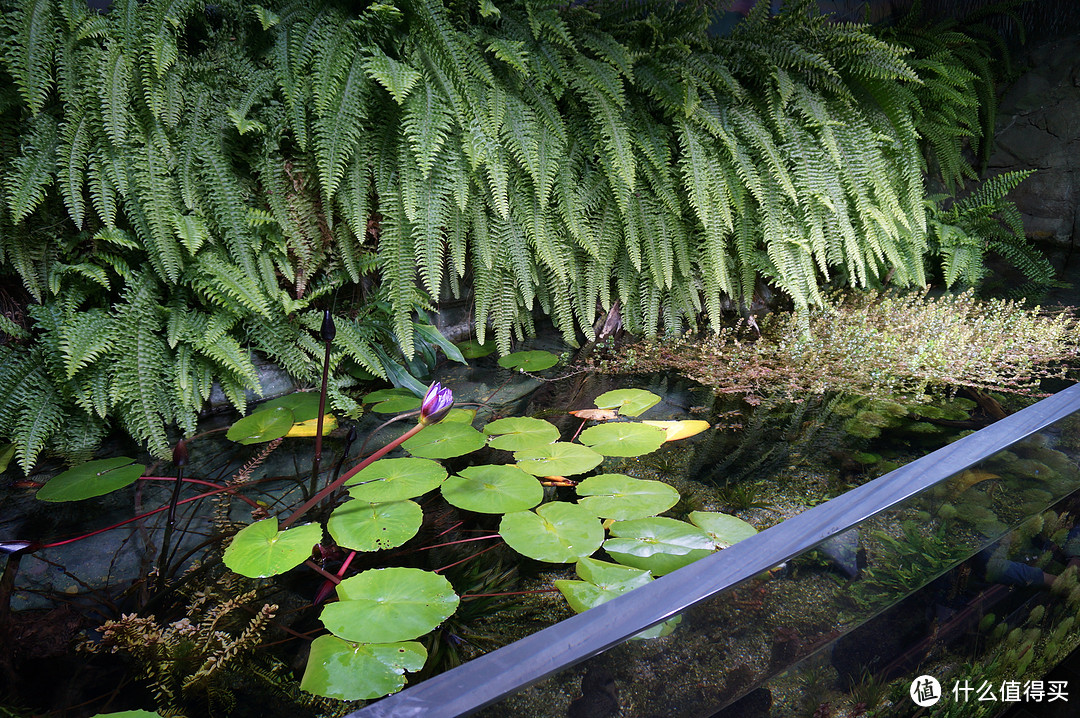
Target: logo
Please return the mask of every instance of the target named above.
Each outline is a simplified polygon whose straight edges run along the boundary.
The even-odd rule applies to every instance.
[[[916,678],[911,684],[909,693],[914,703],[921,707],[925,707],[932,706],[939,702],[942,695],[940,683],[934,677],[927,675],[923,675]]]

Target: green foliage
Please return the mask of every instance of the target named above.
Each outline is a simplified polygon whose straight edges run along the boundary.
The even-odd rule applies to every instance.
[[[968,195],[952,202],[947,209],[931,200],[928,218],[931,253],[941,257],[941,266],[946,285],[951,286],[958,282],[974,286],[986,273],[984,262],[987,254],[993,253],[1006,260],[1029,280],[1020,287],[1013,289],[1012,294],[1020,298],[1027,292],[1040,290],[1055,284],[1055,271],[1046,258],[1027,240],[1019,211],[1005,196],[1033,172],[1005,172],[990,178]]]
[[[912,89],[919,109],[914,120],[931,173],[939,177],[951,193],[963,187],[967,179],[976,179],[985,168],[992,152],[997,108],[997,83],[1012,74],[1011,54],[997,28],[985,22],[988,17],[1002,14],[1017,20],[1013,9],[1028,0],[1004,0],[987,4],[964,18],[938,18],[930,24],[921,12],[922,4],[919,0],[895,23],[880,26],[878,32],[884,40],[901,44],[911,49],[910,65],[922,82]],[[979,166],[974,168],[969,158],[973,154]]]
[[[5,0],[0,32],[0,74],[10,88],[0,107],[5,128],[0,156],[5,172],[0,213],[0,264],[37,302],[27,345],[5,350],[0,390],[23,401],[0,406],[0,432],[19,445],[19,463],[26,472],[44,447],[58,448],[60,424],[76,426],[88,446],[114,419],[163,457],[172,423],[188,433],[214,379],[240,410],[258,382],[247,352],[258,349],[304,382],[313,379],[320,358],[318,305],[344,283],[378,275],[380,300],[339,321],[333,367],[348,363],[415,389],[407,370],[377,345],[399,346],[406,360],[434,343],[410,321],[413,309],[448,286],[455,292],[472,283],[479,342],[491,331],[501,354],[533,328],[531,310],[547,312],[570,344],[581,333],[592,339],[595,314],[618,303],[627,328],[647,333],[719,321],[723,298],[748,302],[758,281],[770,282],[802,308],[821,303],[825,283],[922,285],[927,247],[918,124],[928,111],[972,111],[952,69],[936,94],[922,98],[935,62],[860,25],[832,23],[808,0],[793,1],[776,17],[754,12],[730,37],[710,38],[704,4],[511,1],[496,4],[420,0],[356,5],[335,0],[279,0],[253,8],[231,0],[206,8],[195,2],[121,0],[105,15],[60,0]],[[343,411],[357,408],[336,390],[331,399]]]

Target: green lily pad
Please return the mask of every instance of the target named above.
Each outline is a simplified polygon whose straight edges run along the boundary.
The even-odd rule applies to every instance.
[[[125,456],[86,462],[61,473],[49,480],[35,495],[39,500],[55,502],[75,501],[102,495],[129,485],[142,476],[146,468],[143,464],[135,464],[133,459],[126,457]]]
[[[639,479],[621,474],[604,474],[587,478],[574,489],[580,498],[577,503],[598,517],[619,520],[629,520],[654,516],[674,506],[680,498],[678,491],[663,482]]]
[[[312,642],[305,672],[300,685],[302,690],[321,696],[349,701],[374,699],[403,689],[405,671],[415,672],[422,668],[427,659],[427,652],[422,644],[415,642],[364,644],[351,643],[331,635],[322,635]]]
[[[757,533],[757,529],[747,522],[734,516],[722,513],[693,511],[687,516],[691,522],[705,531],[713,540],[717,548],[726,548]]]
[[[498,365],[503,368],[530,372],[541,371],[549,368],[558,363],[558,356],[548,351],[534,350],[512,353],[502,357],[498,361]]]
[[[565,580],[556,580],[554,583],[575,612],[580,613],[626,593],[654,579],[648,571],[641,571],[639,575],[640,581],[630,581],[608,585],[600,585],[587,581]]]
[[[416,398],[416,396],[411,390],[400,388],[389,388],[374,391],[364,395],[361,399],[361,404],[375,404],[392,399],[409,397]]]
[[[96,714],[90,718],[161,718],[160,713],[137,709],[117,712],[103,713]]]
[[[320,400],[320,394],[312,392],[296,392],[268,401],[260,405],[258,411],[264,411],[277,408],[286,408],[292,412],[294,424],[317,418]]]
[[[364,643],[384,643],[408,640],[430,632],[457,610],[459,599],[448,580],[439,574],[418,569],[396,567],[367,570],[338,584],[337,593],[341,600],[325,607],[320,617],[326,627],[339,638]]]
[[[488,423],[483,429],[483,433],[494,436],[488,443],[493,448],[511,451],[520,451],[552,443],[558,441],[560,433],[559,429],[548,421],[530,417],[508,417]]]
[[[664,575],[713,553],[714,541],[706,532],[696,526],[674,519],[657,517],[616,522],[609,528],[613,537],[603,543],[605,551],[618,562],[632,567],[650,570],[656,576]]]
[[[624,422],[612,422],[594,426],[584,430],[580,436],[581,443],[606,456],[630,457],[639,456],[655,451],[666,441],[667,433],[663,429],[638,423]]]
[[[354,500],[345,503],[334,510],[327,523],[327,530],[339,546],[358,551],[373,551],[400,546],[414,536],[420,528],[423,518],[423,511],[417,503],[408,500],[378,503]]]
[[[292,411],[283,407],[261,409],[234,423],[227,432],[226,436],[230,440],[246,445],[268,442],[285,436],[295,423]]]
[[[347,485],[352,485],[348,492],[352,498],[373,503],[405,500],[419,496],[438,487],[446,479],[447,473],[440,463],[424,458],[396,458],[377,460],[348,480]]]
[[[419,409],[423,400],[410,390],[401,388],[392,388],[374,391],[367,394],[362,398],[361,403],[366,404],[374,404],[372,410],[378,413],[400,413]]]
[[[301,564],[311,555],[312,547],[322,541],[322,528],[320,524],[308,524],[279,531],[277,517],[257,522],[246,527],[236,534],[223,556],[224,564],[236,573],[251,578],[262,578],[283,573]]]
[[[453,422],[471,424],[476,415],[476,410],[472,409],[452,408],[440,422],[444,424],[448,422],[455,423]]]
[[[413,456],[431,459],[445,459],[461,456],[483,447],[487,441],[487,437],[470,425],[458,422],[440,423],[426,427],[416,435],[404,442],[401,446]]]
[[[597,397],[595,403],[598,408],[617,409],[622,416],[636,417],[659,402],[662,398],[651,392],[639,389],[621,389],[607,392]]]
[[[397,414],[416,410],[420,408],[422,404],[421,398],[413,396],[410,392],[410,396],[404,396],[392,398],[378,403],[371,408],[373,412],[385,414]]]
[[[573,610],[580,613],[601,604],[654,580],[649,571],[601,561],[589,558],[582,558],[577,564],[576,569],[581,581],[567,580],[555,580],[555,585],[566,599]],[[652,638],[669,634],[682,619],[678,616],[634,636],[635,639]]]
[[[519,468],[536,476],[564,476],[584,473],[598,466],[603,460],[603,456],[590,448],[576,444],[565,442],[557,442],[519,451],[513,454]]]
[[[442,485],[441,492],[447,502],[461,509],[483,513],[506,513],[528,510],[543,501],[543,488],[537,479],[512,465],[482,465],[463,469],[458,475],[449,477]]]
[[[500,524],[499,532],[507,544],[516,551],[530,558],[553,563],[574,562],[595,552],[603,542],[604,530],[599,520],[589,512],[577,505],[564,502],[553,502],[542,505],[534,511],[524,511],[505,514]]]
[[[483,345],[473,340],[467,340],[456,344],[464,358],[468,359],[481,358],[489,355],[495,352],[497,347],[494,341],[489,341]]]

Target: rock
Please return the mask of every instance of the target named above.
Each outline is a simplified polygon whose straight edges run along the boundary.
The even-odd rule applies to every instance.
[[[265,399],[270,399],[296,391],[299,387],[289,374],[278,365],[259,353],[252,351],[251,358],[256,369],[262,390],[261,395],[251,391],[245,392],[249,402]],[[226,409],[232,406],[222,390],[218,382],[214,382],[208,403],[210,412]]]
[[[1028,52],[1027,64],[1031,69],[1005,90],[999,109],[995,151],[989,161],[987,174],[992,176],[1003,172],[1033,169],[1038,171],[1009,194],[1022,214],[1026,234],[1032,239],[1066,251],[1080,241],[1080,212],[1076,209],[1080,199],[1080,37],[1074,36],[1039,45]]]

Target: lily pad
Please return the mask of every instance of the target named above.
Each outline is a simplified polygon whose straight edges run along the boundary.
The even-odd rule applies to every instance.
[[[420,397],[411,396],[409,397],[399,397],[380,402],[372,407],[373,412],[385,414],[397,414],[416,410],[421,407],[422,401]]]
[[[294,423],[294,418],[291,410],[282,407],[267,409],[260,409],[249,416],[241,419],[230,427],[226,435],[228,439],[246,445],[268,442],[286,436]]]
[[[447,502],[461,509],[483,513],[506,513],[528,510],[543,501],[543,488],[535,477],[512,465],[482,465],[463,469],[458,475],[449,477],[442,485],[441,492]]]
[[[558,356],[548,351],[534,350],[512,353],[502,357],[498,361],[498,365],[503,368],[530,372],[542,371],[551,367],[558,363]]]
[[[325,607],[320,617],[326,627],[339,638],[364,643],[385,643],[412,639],[427,633],[434,629],[457,609],[459,599],[448,580],[441,575],[419,569],[395,567],[367,570],[338,584],[337,591],[340,600]]]
[[[364,395],[361,399],[362,404],[374,403],[375,404],[392,399],[407,397],[417,397],[411,390],[400,388],[389,388],[374,391]]]
[[[565,442],[558,442],[515,452],[514,457],[518,463],[518,467],[527,472],[536,476],[564,476],[584,473],[598,466],[603,460],[603,456],[590,448],[576,444]]]
[[[138,709],[125,711],[96,714],[90,718],[161,718],[160,713]]]
[[[320,400],[320,394],[313,392],[296,392],[273,399],[260,405],[257,411],[263,411],[278,408],[286,408],[292,412],[294,423],[300,423],[317,418]]]
[[[634,422],[615,422],[594,426],[584,430],[580,436],[580,442],[605,456],[632,457],[644,455],[658,449],[666,441],[666,432],[661,429]]]
[[[463,357],[467,359],[481,358],[489,355],[495,352],[497,347],[494,341],[489,341],[484,344],[480,344],[474,340],[467,340],[456,344]]]
[[[446,479],[447,473],[440,463],[424,458],[396,458],[377,460],[348,480],[349,494],[355,499],[373,503],[405,500],[419,496],[438,487]]]
[[[322,528],[320,524],[308,524],[279,531],[277,517],[257,522],[246,527],[236,534],[223,556],[224,564],[236,573],[251,578],[262,578],[283,573],[299,565],[311,555],[312,547],[322,541]]]
[[[560,430],[548,421],[530,417],[508,417],[488,423],[483,429],[483,433],[493,436],[488,443],[492,448],[510,451],[519,451],[556,442],[560,437]]]
[[[613,564],[605,564],[632,572],[612,580],[594,582],[587,580],[557,580],[553,583],[561,592],[575,612],[581,613],[654,580],[649,571]],[[595,561],[595,563],[607,563],[605,562]],[[591,560],[586,558],[581,561]]]
[[[747,522],[732,515],[714,512],[704,512],[696,511],[690,513],[688,517],[691,522],[705,531],[714,541],[717,548],[726,548],[757,533],[757,529]]]
[[[620,415],[632,417],[638,416],[645,411],[660,402],[661,397],[651,392],[639,389],[620,389],[607,392],[597,397],[595,401],[596,406],[601,409],[618,409]]]
[[[686,438],[696,435],[710,428],[711,424],[709,422],[701,420],[686,420],[656,421],[642,420],[642,424],[664,429],[666,433],[665,441],[669,442]]]
[[[408,500],[378,503],[354,500],[345,503],[333,511],[327,523],[328,532],[339,546],[358,551],[373,551],[400,546],[414,536],[420,528],[423,518],[423,511],[417,503]]]
[[[417,434],[403,443],[402,447],[414,456],[431,459],[445,459],[461,456],[483,447],[487,441],[487,437],[468,424],[457,422],[445,423],[441,422],[425,428]]]
[[[295,423],[290,429],[285,437],[314,437],[318,431],[318,417],[312,419]],[[325,436],[338,427],[337,420],[335,416],[331,414],[324,414],[323,421],[322,434]]]
[[[441,421],[440,423],[460,423],[471,424],[476,415],[476,410],[472,409],[452,408]]]
[[[505,514],[500,524],[499,533],[510,547],[529,558],[554,563],[574,562],[595,552],[603,542],[604,530],[599,520],[585,509],[577,505],[564,502],[553,502],[542,505],[534,511],[524,511]]]
[[[656,576],[664,575],[713,553],[714,540],[702,529],[687,523],[668,518],[650,518],[616,522],[609,528],[613,537],[604,542],[604,549],[615,560],[625,565],[649,570]]]
[[[61,473],[49,480],[35,495],[39,500],[55,502],[75,501],[102,495],[129,485],[142,476],[146,468],[143,464],[135,464],[133,459],[126,457],[111,458],[86,462]]]
[[[422,644],[415,642],[368,644],[351,643],[331,635],[322,635],[312,642],[305,672],[300,685],[302,690],[321,696],[343,700],[369,700],[399,691],[404,687],[404,671],[416,672],[422,668],[427,658],[427,652]]]
[[[654,516],[674,506],[680,498],[678,491],[663,482],[639,479],[621,474],[604,474],[587,478],[576,487],[576,493],[581,497],[577,503],[598,517],[607,519],[628,520]]]
[[[368,404],[374,404],[372,410],[378,413],[400,413],[419,409],[423,400],[409,389],[397,388],[379,390],[369,393],[362,398],[361,403]]]
[[[648,571],[583,557],[578,563],[576,569],[581,581],[567,580],[555,580],[555,585],[560,591],[574,610],[579,613],[601,604],[654,580]],[[677,616],[634,636],[633,639],[647,639],[669,634],[681,620],[681,616]]]

